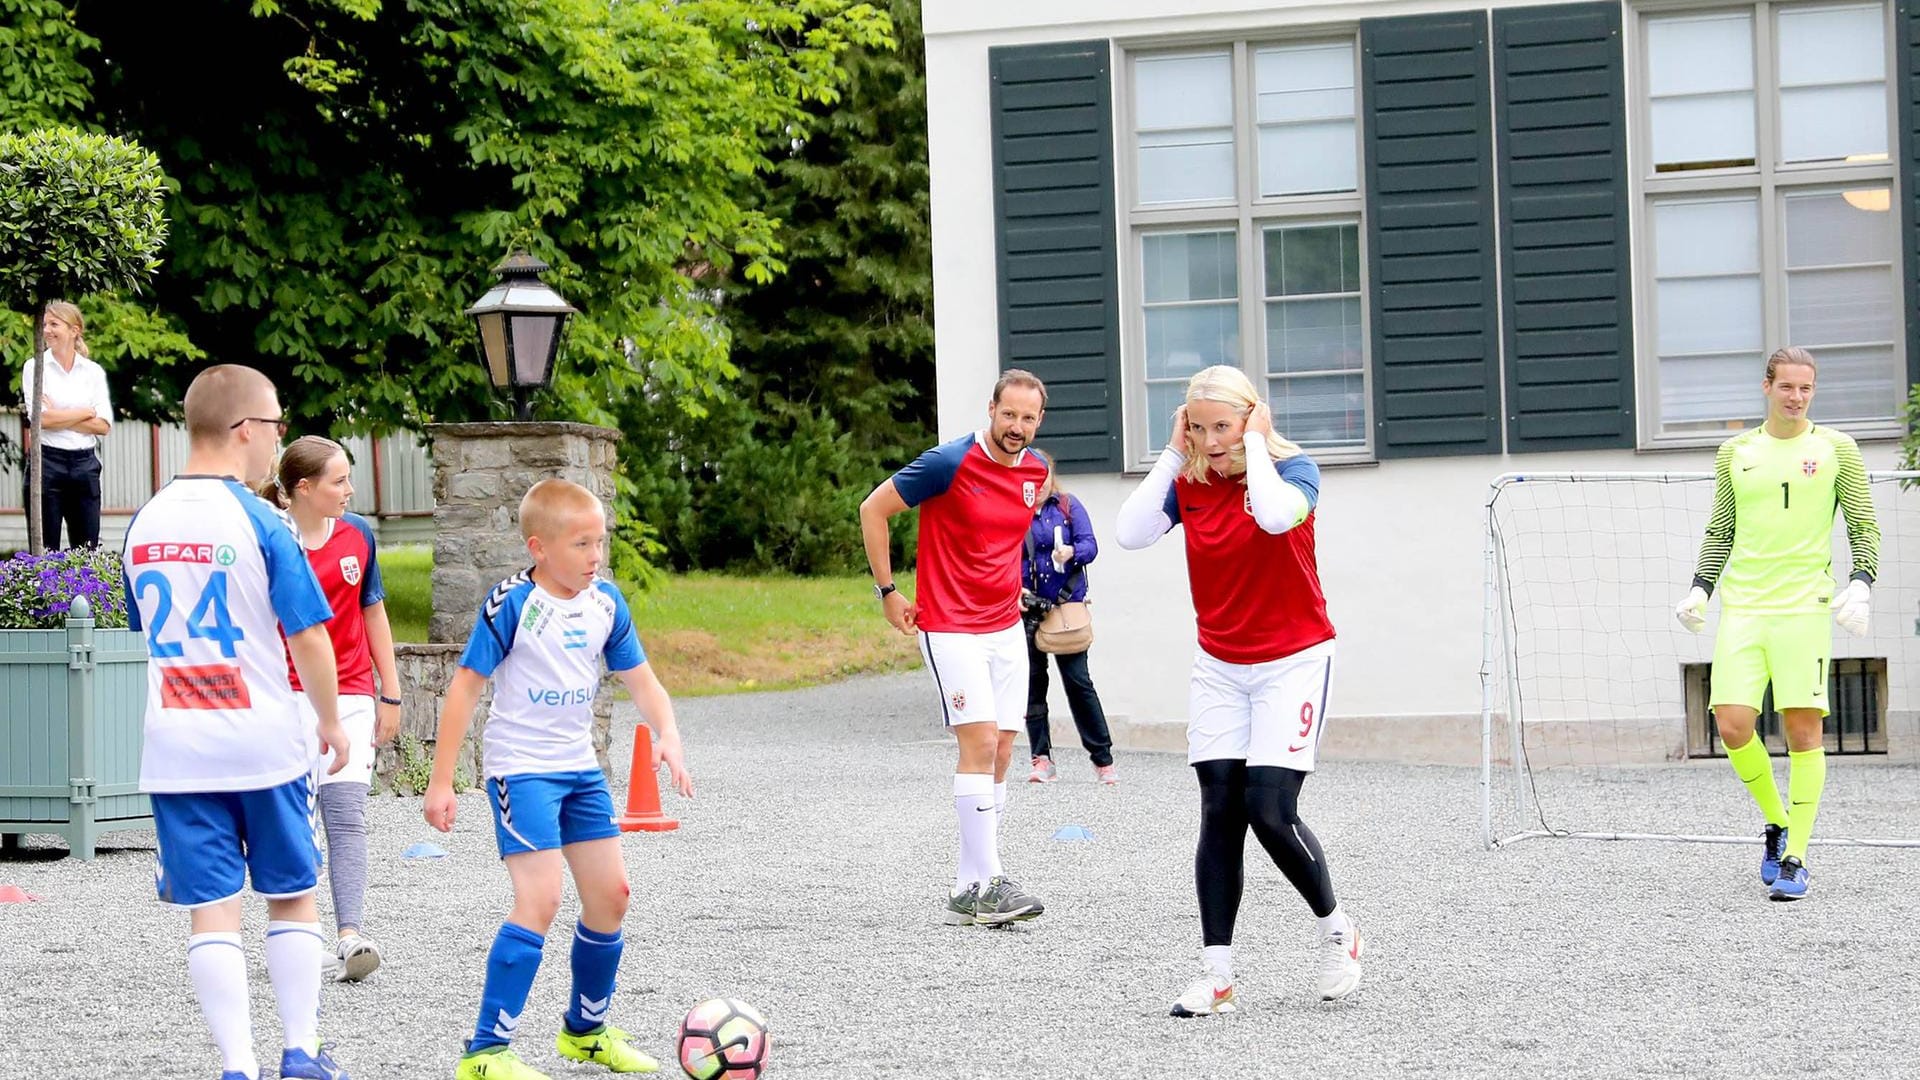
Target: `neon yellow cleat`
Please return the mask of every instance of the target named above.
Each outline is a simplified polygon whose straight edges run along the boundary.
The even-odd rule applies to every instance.
[[[456,1073],[456,1080],[551,1080],[548,1076],[522,1061],[510,1048],[501,1047],[461,1057]]]
[[[658,1069],[657,1061],[629,1044],[630,1036],[625,1032],[609,1025],[594,1033],[575,1035],[562,1028],[556,1038],[556,1048],[562,1056],[571,1060],[602,1065],[615,1073],[651,1073]]]

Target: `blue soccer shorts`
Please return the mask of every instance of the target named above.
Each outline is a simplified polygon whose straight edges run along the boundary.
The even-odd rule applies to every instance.
[[[161,901],[185,908],[207,907],[239,896],[250,878],[254,891],[269,899],[294,898],[310,892],[316,887],[320,856],[315,833],[313,781],[307,774],[276,787],[242,792],[153,793],[150,797],[158,840],[156,855],[156,890]]]
[[[557,849],[569,844],[619,836],[610,792],[603,773],[597,769],[552,773],[532,773],[489,778],[485,785],[493,812],[500,857],[528,852]]]

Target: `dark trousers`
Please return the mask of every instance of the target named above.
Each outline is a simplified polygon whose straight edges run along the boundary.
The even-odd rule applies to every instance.
[[[100,523],[101,461],[94,450],[68,450],[42,445],[42,518],[45,547],[49,550],[60,549],[63,523],[72,546],[98,545]]]
[[[1087,651],[1071,654],[1049,654],[1041,652],[1034,646],[1033,623],[1027,629],[1027,647],[1029,663],[1029,689],[1026,722],[1033,756],[1051,756],[1051,747],[1047,697],[1049,689],[1048,660],[1050,656],[1058,665],[1073,717],[1083,746],[1096,767],[1113,764],[1111,736],[1101,703],[1090,677]]]

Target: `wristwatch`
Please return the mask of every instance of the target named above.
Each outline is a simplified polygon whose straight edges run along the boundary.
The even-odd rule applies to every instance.
[[[875,585],[874,589],[876,598],[882,600],[890,594],[897,591],[897,585],[893,583],[889,583],[884,585]]]
[[[402,706],[403,702],[401,699],[388,697],[382,694],[378,699],[382,703],[393,706]]]

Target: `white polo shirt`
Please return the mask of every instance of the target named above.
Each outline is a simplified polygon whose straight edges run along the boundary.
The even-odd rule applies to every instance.
[[[88,408],[111,425],[113,420],[107,380],[103,367],[84,356],[76,354],[71,371],[64,368],[49,350],[45,355],[46,395],[57,409]],[[71,430],[43,431],[44,446],[68,450],[95,450],[98,440],[95,436]],[[33,397],[34,362],[29,360],[25,365],[22,381],[22,405],[30,413]]]

